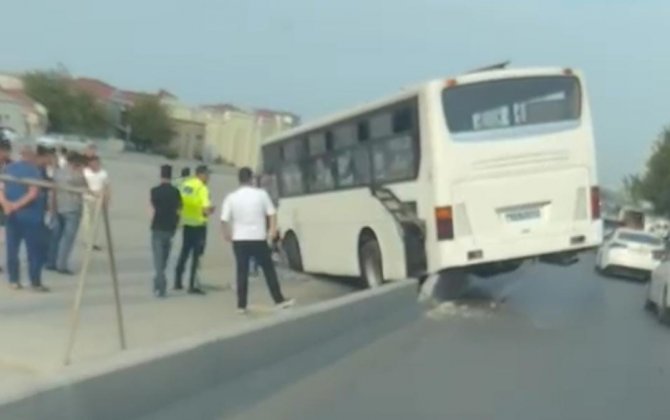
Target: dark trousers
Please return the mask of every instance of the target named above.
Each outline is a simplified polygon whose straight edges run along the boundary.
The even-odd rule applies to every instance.
[[[151,242],[155,274],[153,282],[153,291],[165,295],[167,282],[165,273],[172,245],[172,240],[174,236],[175,232],[171,231],[152,230],[151,235]]]
[[[246,309],[248,296],[248,280],[250,261],[253,258],[262,269],[264,274],[269,291],[275,303],[280,303],[285,300],[282,294],[278,280],[277,275],[272,259],[270,249],[265,241],[233,241],[233,248],[236,260],[237,274],[237,286],[238,308],[242,309]]]
[[[42,220],[36,221],[24,220],[12,215],[7,219],[6,230],[6,250],[8,277],[10,283],[19,283],[20,279],[20,271],[19,252],[21,243],[25,241],[27,254],[29,281],[34,286],[41,286],[41,278],[42,268],[46,258],[46,248],[44,239],[46,232],[46,228]]]
[[[207,234],[206,226],[183,226],[183,239],[182,246],[176,269],[175,287],[181,288],[183,275],[188,258],[191,257],[191,264],[189,284],[191,288],[195,288],[195,282],[200,258],[204,251],[206,242]]]

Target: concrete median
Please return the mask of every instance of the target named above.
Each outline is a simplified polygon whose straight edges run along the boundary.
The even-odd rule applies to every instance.
[[[416,300],[416,282],[404,281],[378,289],[365,291],[286,312],[247,325],[234,331],[210,333],[166,344],[161,348],[129,351],[103,363],[87,364],[70,368],[57,378],[43,384],[38,388],[18,390],[13,394],[0,397],[0,418],[4,420],[26,419],[124,419],[137,418],[156,411],[174,402],[227,382],[251,372],[275,365],[286,359],[352,333],[356,333],[372,340],[416,318],[419,312]]]

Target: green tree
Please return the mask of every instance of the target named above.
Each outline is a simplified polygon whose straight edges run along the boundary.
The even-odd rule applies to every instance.
[[[656,212],[667,215],[670,214],[670,127],[666,127],[663,131],[654,145],[652,153],[646,164],[645,170],[641,176],[631,176],[625,181],[627,189],[632,196],[648,201],[653,204]]]
[[[23,78],[26,93],[31,97],[45,106],[49,114],[49,131],[70,134],[78,134],[92,136],[101,136],[107,134],[110,126],[104,107],[88,94],[73,87],[69,79],[60,72],[54,71],[37,71],[25,74]]]
[[[157,97],[148,96],[138,100],[129,110],[126,117],[126,123],[130,125],[131,129],[131,133],[130,140],[141,150],[153,150],[161,152],[167,152],[170,146],[173,136],[173,129],[171,120],[166,109]]]
[[[643,200],[644,198],[642,194],[642,180],[640,176],[636,174],[634,175],[628,175],[624,178],[623,182],[624,200],[636,204]]]

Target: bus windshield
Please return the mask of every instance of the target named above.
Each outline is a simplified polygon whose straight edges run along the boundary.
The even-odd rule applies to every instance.
[[[581,111],[581,93],[578,78],[571,76],[542,76],[497,80],[453,86],[444,89],[442,97],[445,114],[449,130],[452,134],[484,131],[526,126],[575,121],[579,119]]]

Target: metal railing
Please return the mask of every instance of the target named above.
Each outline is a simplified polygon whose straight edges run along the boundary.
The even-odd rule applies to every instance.
[[[102,218],[105,233],[106,247],[108,251],[109,266],[114,297],[118,332],[119,344],[122,350],[126,350],[126,340],[119,286],[118,275],[112,237],[108,207],[103,196],[98,196],[96,201],[92,224],[82,265],[78,275],[77,287],[70,315],[70,326],[63,361],[65,365],[71,364],[71,358],[80,322],[81,307],[88,276],[90,264],[93,255],[94,241]],[[16,183],[32,187],[45,188],[51,190],[58,190],[85,195],[91,194],[88,189],[59,185],[55,183],[42,180],[19,178],[7,175],[0,175],[0,182],[9,183]]]

